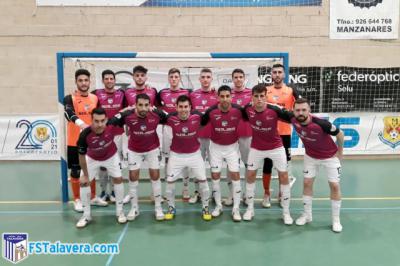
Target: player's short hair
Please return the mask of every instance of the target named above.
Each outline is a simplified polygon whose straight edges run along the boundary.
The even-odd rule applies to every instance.
[[[112,70],[108,69],[107,69],[103,71],[102,74],[102,79],[104,79],[106,75],[113,75],[113,76],[115,80],[115,74]]]
[[[259,84],[255,85],[252,89],[252,95],[253,95],[257,93],[265,93],[266,91],[266,85],[264,84]]]
[[[306,98],[299,98],[295,100],[294,105],[299,104],[307,103],[310,107],[310,103],[308,99]]]
[[[285,71],[285,66],[283,64],[277,63],[278,64],[274,64],[272,67],[272,69],[275,68],[283,68]]]
[[[77,78],[81,75],[85,75],[90,78],[90,72],[88,70],[84,69],[78,69],[77,71],[76,69],[75,76],[75,80],[77,80]]]
[[[94,115],[94,114],[99,115],[106,115],[106,113],[105,109],[104,109],[100,107],[98,108],[93,109],[92,114],[91,112],[92,119]]]
[[[136,103],[138,103],[139,99],[141,99],[148,100],[150,103],[150,98],[147,94],[141,93],[143,94],[138,94],[136,97]]]
[[[179,74],[179,77],[181,75],[180,70],[177,68],[171,68],[170,70],[169,68],[168,75],[168,76],[172,74],[177,73]]]
[[[219,87],[218,90],[218,94],[219,96],[221,92],[224,91],[229,91],[230,95],[231,94],[231,90],[232,91],[230,86],[226,85],[223,85]]]
[[[237,68],[233,70],[232,73],[232,78],[234,74],[237,73],[243,74],[245,77],[245,72],[241,69]]]
[[[134,67],[133,70],[133,74],[137,73],[135,72],[140,72],[146,74],[147,74],[148,70],[148,69],[141,65],[138,65]]]
[[[177,98],[176,102],[177,106],[179,102],[184,102],[188,101],[190,106],[192,105],[190,97],[186,95],[181,95]]]
[[[212,75],[212,70],[209,68],[202,68],[200,72],[200,74],[205,73],[211,73]]]

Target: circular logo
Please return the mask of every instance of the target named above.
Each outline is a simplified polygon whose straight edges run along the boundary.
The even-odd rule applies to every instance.
[[[348,2],[352,4],[361,8],[365,8],[363,7],[369,8],[373,6],[375,6],[379,3],[382,3],[383,0],[348,0]]]

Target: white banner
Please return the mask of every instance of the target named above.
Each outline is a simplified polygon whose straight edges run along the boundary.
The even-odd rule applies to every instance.
[[[399,8],[399,0],[330,0],[330,39],[398,39]]]
[[[38,6],[139,6],[146,2],[148,0],[36,0],[37,7]]]
[[[331,113],[329,114],[317,114],[319,117],[328,119],[332,123],[338,127],[343,131],[345,136],[344,147],[344,154],[351,155],[355,155],[400,154],[400,113]],[[300,155],[304,154],[304,148],[296,132],[293,132],[292,137],[292,155]]]
[[[59,116],[55,114],[53,115],[24,115],[0,116],[0,160],[60,160],[59,144]]]

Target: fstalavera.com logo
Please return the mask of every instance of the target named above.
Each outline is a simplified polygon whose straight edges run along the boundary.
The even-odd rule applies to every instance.
[[[2,236],[2,254],[3,258],[10,262],[15,264],[20,262],[28,257],[28,234],[26,233],[3,233]]]
[[[348,2],[352,4],[361,8],[369,8],[373,6],[375,6],[380,3],[382,3],[383,0],[348,0]]]

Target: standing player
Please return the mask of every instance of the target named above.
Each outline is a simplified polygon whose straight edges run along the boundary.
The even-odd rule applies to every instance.
[[[136,95],[141,94],[147,94],[150,98],[150,102],[151,106],[154,106],[156,102],[157,90],[153,87],[146,85],[146,82],[148,78],[147,75],[148,69],[140,65],[133,67],[133,78],[135,85],[134,87],[127,88],[125,92],[125,97],[128,105],[130,106],[134,106],[136,102]]]
[[[296,225],[303,225],[312,221],[312,205],[313,187],[314,179],[317,175],[319,166],[325,167],[327,173],[330,189],[330,193],[332,212],[332,230],[338,233],[342,231],[342,226],[340,222],[341,194],[339,185],[341,172],[341,165],[340,161],[343,157],[343,151],[344,135],[342,131],[329,122],[313,116],[310,112],[310,106],[306,98],[296,99],[294,106],[294,117],[290,118],[293,125],[300,138],[301,138],[305,148],[304,163],[304,184],[303,197],[304,211],[300,217],[296,220]],[[337,144],[332,140],[331,136],[336,136]]]
[[[241,221],[241,217],[239,209],[241,195],[240,172],[239,174],[240,167],[239,150],[237,128],[242,118],[242,111],[240,106],[231,103],[231,87],[224,85],[218,88],[218,92],[219,104],[215,105],[208,109],[204,115],[202,123],[204,125],[209,122],[211,126],[210,160],[212,183],[212,191],[216,206],[212,213],[212,217],[218,217],[222,212],[220,181],[220,175],[223,162],[225,159],[227,163],[228,172],[231,176],[233,195],[233,202],[232,217],[234,221]]]
[[[207,68],[203,68],[200,72],[199,80],[201,85],[201,88],[192,92],[190,95],[192,105],[192,109],[204,114],[207,109],[214,105],[218,103],[218,97],[216,92],[212,86],[212,82],[213,78],[211,69]],[[211,130],[211,125],[207,125],[200,130],[198,136],[199,136],[200,148],[201,154],[204,161],[210,159],[210,151],[209,153]],[[198,185],[195,180],[195,191],[193,196],[189,199],[189,203],[194,203],[198,202],[200,194]]]
[[[106,168],[109,175],[113,178],[116,200],[116,215],[119,223],[126,223],[127,219],[123,211],[123,198],[124,188],[122,182],[122,176],[119,157],[117,153],[117,148],[114,142],[114,130],[110,127],[106,127],[107,119],[105,109],[99,108],[93,110],[92,115],[93,122],[91,126],[83,130],[80,135],[78,140],[79,160],[83,173],[80,179],[80,192],[83,208],[83,215],[75,226],[81,228],[85,227],[91,220],[90,201],[90,189],[89,185],[95,177],[98,177],[101,168]]]
[[[118,114],[108,123],[121,126],[126,125],[129,133],[128,146],[129,183],[129,194],[131,205],[131,209],[126,218],[130,221],[134,220],[139,215],[138,196],[138,189],[140,169],[142,163],[146,161],[149,168],[149,174],[152,185],[152,192],[154,196],[155,206],[155,216],[156,220],[164,220],[164,214],[161,207],[162,196],[161,198],[161,185],[159,169],[160,169],[159,154],[159,139],[156,131],[158,124],[166,118],[166,114],[158,110],[150,111],[150,97],[146,94],[138,94],[136,98],[135,111],[128,110]]]
[[[251,101],[252,97],[252,93],[251,89],[245,87],[245,72],[241,69],[234,69],[232,73],[232,79],[233,85],[232,94],[232,103],[236,104],[242,107],[246,106]],[[238,127],[239,145],[240,157],[247,170],[247,163],[250,145],[252,132],[250,125],[247,121],[241,120]],[[227,175],[227,179],[228,185],[230,191],[230,195],[223,201],[224,205],[229,206],[233,204],[232,184],[229,175]]]
[[[190,98],[185,95],[178,96],[177,103],[176,112],[169,115],[167,119],[167,123],[172,129],[173,135],[169,162],[167,166],[167,176],[166,195],[168,203],[168,211],[165,217],[168,220],[172,220],[176,214],[175,205],[175,182],[185,168],[189,168],[198,180],[199,187],[202,203],[202,218],[207,221],[211,220],[212,218],[210,214],[208,205],[209,201],[209,189],[206,177],[204,160],[201,158],[200,145],[198,138],[198,134],[202,117],[200,113],[196,111],[190,111],[191,107]]]
[[[248,207],[243,217],[244,220],[249,221],[254,217],[254,206],[255,188],[256,174],[261,162],[266,158],[271,159],[278,172],[282,194],[283,220],[285,224],[289,225],[293,224],[293,220],[290,215],[289,207],[290,203],[290,188],[285,150],[282,143],[282,140],[278,133],[277,128],[278,118],[289,120],[288,113],[275,106],[266,103],[266,93],[264,85],[260,84],[253,87],[252,92],[252,105],[245,106],[245,112],[244,117],[250,122],[252,129],[252,138],[250,151],[248,160],[246,177],[247,181],[246,188],[246,194]]]
[[[278,105],[287,110],[292,110],[294,102],[299,96],[296,90],[292,88],[287,86],[284,82],[285,76],[285,67],[281,64],[276,64],[272,66],[271,74],[273,85],[267,87],[267,102],[269,103]],[[264,197],[262,204],[263,207],[268,208],[271,206],[270,195],[270,187],[272,168],[272,160],[268,158],[264,160],[263,175]],[[290,170],[291,152],[291,131],[292,131],[290,123],[287,123],[283,121],[278,121],[278,132],[282,139],[283,144],[286,152],[287,159]],[[280,202],[280,196],[281,192],[280,190],[278,198]]]
[[[124,90],[115,90],[115,73],[111,70],[104,70],[102,73],[102,81],[104,85],[104,89],[98,89],[91,92],[96,95],[98,99],[98,106],[104,109],[106,113],[107,118],[110,119],[121,110],[124,108],[125,104]],[[100,186],[102,190],[100,197],[104,200],[109,200],[113,202],[115,201],[115,197],[114,192],[112,186],[112,179],[108,175],[106,169],[101,169],[99,174]],[[122,137],[124,133],[124,129],[120,127],[112,127],[115,137],[114,142],[116,143],[121,164],[121,169],[123,161],[127,159],[122,149]],[[107,192],[107,185],[111,186],[110,187],[110,191]]]
[[[70,179],[74,200],[74,208],[78,213],[83,211],[82,203],[80,199],[80,185],[79,180],[81,173],[81,168],[79,164],[79,157],[77,143],[79,137],[80,131],[84,129],[90,125],[92,120],[91,115],[92,110],[97,107],[98,100],[96,96],[89,93],[90,83],[90,72],[85,69],[78,69],[75,73],[75,81],[77,88],[74,93],[66,96],[63,101],[65,113],[65,116],[68,122],[67,129],[67,154],[68,168],[71,169]],[[91,184],[92,197],[91,204],[101,206],[107,206],[107,203],[96,196],[96,184],[94,180]]]
[[[176,101],[180,95],[185,95],[189,96],[190,91],[186,89],[182,89],[180,86],[181,80],[181,74],[178,68],[171,68],[168,72],[168,80],[170,87],[163,89],[159,92],[157,96],[158,104],[164,112],[168,114],[176,112]],[[170,126],[164,125],[163,130],[162,152],[166,159],[166,165],[168,162],[168,160],[172,138],[172,131]],[[189,173],[186,168],[182,173],[183,175],[183,188],[182,197],[184,201],[188,201],[190,197],[188,185],[189,185]]]

